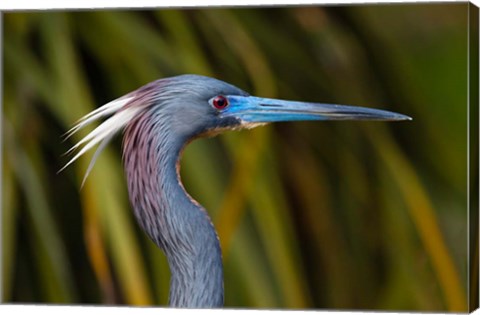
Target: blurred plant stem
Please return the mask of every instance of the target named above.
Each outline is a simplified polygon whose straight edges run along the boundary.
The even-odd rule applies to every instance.
[[[454,312],[465,312],[467,308],[466,298],[459,275],[443,239],[435,213],[430,200],[425,192],[419,179],[406,158],[400,150],[395,144],[388,131],[380,128],[367,128],[368,134],[372,139],[372,143],[375,147],[379,155],[393,176],[399,187],[409,211],[410,216],[416,227],[425,249],[428,253],[439,280],[447,305],[448,310]]]

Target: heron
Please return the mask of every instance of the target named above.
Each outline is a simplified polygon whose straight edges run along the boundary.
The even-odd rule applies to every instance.
[[[283,100],[252,96],[238,87],[214,78],[190,74],[186,74],[153,81],[91,112],[79,120],[66,134],[68,138],[92,122],[105,119],[67,152],[79,150],[64,167],[68,166],[97,144],[98,146],[86,171],[82,186],[101,152],[115,135],[123,131],[122,152],[130,202],[139,225],[148,236],[166,255],[171,275],[169,295],[169,306],[187,308],[217,308],[223,306],[224,299],[222,255],[218,236],[210,218],[205,209],[186,192],[180,178],[180,159],[185,146],[196,138],[213,136],[224,131],[251,128],[280,121],[373,120],[390,121],[411,120],[408,116],[384,110],[353,106]]]

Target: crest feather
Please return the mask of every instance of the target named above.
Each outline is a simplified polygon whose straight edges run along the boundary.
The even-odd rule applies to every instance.
[[[105,148],[115,134],[122,130],[143,108],[143,106],[127,106],[135,97],[132,96],[128,97],[123,97],[110,102],[82,117],[65,135],[65,139],[69,138],[87,125],[104,117],[113,115],[103,122],[66,152],[70,153],[84,145],[81,149],[59,172],[60,172],[70,165],[96,144],[100,143],[90,162],[82,183],[82,187],[99,155]]]

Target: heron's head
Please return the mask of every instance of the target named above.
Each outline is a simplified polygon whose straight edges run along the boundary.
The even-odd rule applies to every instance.
[[[250,128],[267,123],[284,121],[317,120],[410,120],[408,116],[388,111],[362,107],[281,100],[251,96],[244,91],[232,85],[222,81],[207,77],[195,75],[182,75],[152,82],[128,94],[93,111],[84,117],[66,134],[70,136],[90,123],[106,116],[111,116],[75,145],[71,150],[84,146],[65,166],[66,167],[96,144],[101,143],[87,171],[87,175],[96,158],[113,136],[125,128],[131,127],[140,121],[151,125],[162,126],[154,130],[161,130],[181,141],[188,141],[195,137],[206,136],[233,129]]]
[[[411,117],[388,111],[362,107],[281,100],[251,96],[244,91],[228,83],[212,78],[195,75],[183,75],[164,80],[160,88],[162,92],[158,94],[158,105],[161,111],[165,111],[168,118],[169,127],[180,135],[192,137],[215,134],[225,130],[233,129],[250,128],[272,122],[310,120],[407,120]]]

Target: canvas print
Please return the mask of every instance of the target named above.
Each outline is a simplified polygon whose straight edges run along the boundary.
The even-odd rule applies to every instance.
[[[478,308],[478,8],[468,2],[460,3],[289,6],[285,7],[235,7],[115,9],[68,11],[3,12],[2,198],[2,302],[17,304],[57,304],[174,307],[181,308],[282,309],[466,312]]]

